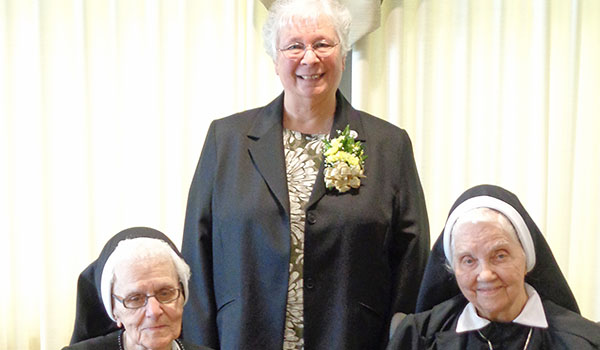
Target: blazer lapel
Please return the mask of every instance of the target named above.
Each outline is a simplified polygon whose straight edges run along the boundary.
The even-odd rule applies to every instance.
[[[329,137],[332,139],[338,136],[337,130],[343,130],[348,125],[350,125],[350,129],[356,131],[358,135],[357,140],[359,140],[363,143],[366,143],[367,137],[364,132],[361,119],[360,120],[359,112],[354,109],[341,93],[338,89],[336,93],[336,108],[333,125]],[[308,203],[306,208],[308,209],[320,200],[324,196],[327,191],[324,180],[324,162],[322,162]]]
[[[259,111],[256,116],[254,123],[247,135],[250,139],[249,146],[249,153],[258,171],[263,178],[267,185],[288,215],[290,211],[288,193],[284,154],[283,149],[283,130],[282,123],[283,93],[280,96]]]

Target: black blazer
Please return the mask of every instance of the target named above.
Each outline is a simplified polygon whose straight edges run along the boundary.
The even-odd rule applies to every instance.
[[[212,122],[189,192],[182,253],[192,269],[189,301],[184,311],[183,336],[197,343],[223,349],[282,349],[290,256],[290,214],[282,134],[283,94],[266,106],[244,112]],[[365,176],[360,187],[342,194],[325,189],[322,165],[306,211],[304,274],[304,336],[306,349],[379,349],[386,345],[390,319],[395,312],[410,313],[414,311],[419,284],[429,252],[429,231],[425,202],[409,138],[405,131],[375,117],[354,109],[338,91],[332,138],[349,123],[366,148]]]

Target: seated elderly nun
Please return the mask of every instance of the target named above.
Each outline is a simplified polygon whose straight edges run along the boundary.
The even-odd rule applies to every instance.
[[[569,287],[540,231],[514,194],[500,187],[489,185],[480,185],[466,191],[453,205],[442,234],[435,244],[428,261],[418,300],[417,313],[406,316],[395,331],[387,349],[578,349],[598,349],[600,342],[600,326],[582,317]]]
[[[136,349],[167,350],[195,350],[208,348],[194,345],[179,339],[181,331],[183,308],[188,295],[188,281],[190,277],[190,269],[173,243],[162,233],[151,228],[137,227],[119,232],[106,243],[98,258],[81,273],[78,282],[76,317],[75,326],[70,345],[64,349],[83,349],[92,350],[99,349],[132,350]]]

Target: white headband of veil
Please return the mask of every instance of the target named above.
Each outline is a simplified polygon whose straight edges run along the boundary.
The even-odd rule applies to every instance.
[[[527,272],[531,271],[534,267],[536,262],[535,250],[532,238],[529,230],[522,216],[509,204],[496,198],[488,196],[477,196],[466,200],[456,207],[450,215],[446,223],[443,234],[443,243],[445,256],[451,267],[453,267],[453,261],[450,248],[452,231],[457,220],[464,214],[472,209],[481,208],[488,208],[496,210],[508,218],[515,229],[516,233],[525,253],[526,259],[526,264]]]
[[[107,315],[114,321],[116,321],[113,314],[112,299],[112,293],[114,270],[117,263],[114,258],[115,255],[113,251],[107,260],[104,266],[101,277],[101,296]],[[157,240],[165,244],[169,248],[168,250],[175,269],[178,275],[179,281],[183,286],[183,290],[184,306],[187,302],[187,298],[189,294],[188,288],[189,272],[189,267],[186,274],[186,268],[179,265],[186,265],[185,261],[177,254],[169,244],[161,239],[141,236],[141,237],[130,238],[133,240]],[[118,248],[118,244],[115,249],[116,251]]]

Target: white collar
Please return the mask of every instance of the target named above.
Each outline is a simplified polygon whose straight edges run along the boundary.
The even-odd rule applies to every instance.
[[[525,282],[525,287],[528,299],[522,311],[512,322],[531,327],[544,328],[548,327],[547,321],[542,303],[538,293],[533,287],[526,283]],[[490,321],[479,316],[473,304],[469,302],[460,315],[457,324],[456,332],[459,333],[481,329],[490,323]]]

